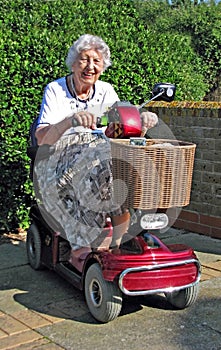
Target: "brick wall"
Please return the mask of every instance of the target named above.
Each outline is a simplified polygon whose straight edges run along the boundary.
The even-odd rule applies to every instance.
[[[173,133],[176,139],[196,143],[196,149],[192,187],[190,204],[181,210],[171,209],[170,214],[172,219],[178,217],[174,223],[175,227],[183,228],[221,239],[221,102],[173,102],[170,104],[159,102],[152,102],[147,109],[156,112],[162,121],[161,131],[153,130],[149,137],[164,138],[170,139]]]

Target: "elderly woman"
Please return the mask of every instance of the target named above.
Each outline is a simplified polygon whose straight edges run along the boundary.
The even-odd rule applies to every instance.
[[[109,83],[99,80],[100,75],[111,65],[109,48],[101,38],[93,35],[86,34],[79,37],[70,48],[67,56],[66,63],[70,71],[70,74],[48,84],[45,89],[39,117],[35,135],[39,145],[47,144],[55,146],[55,153],[46,160],[39,160],[35,168],[42,199],[45,208],[61,225],[72,248],[71,260],[77,265],[78,260],[101,233],[106,221],[107,216],[111,217],[113,228],[113,234],[110,248],[114,252],[120,245],[122,237],[128,228],[129,220],[129,212],[115,204],[111,195],[111,174],[110,147],[108,142],[97,133],[92,132],[96,129],[97,118],[102,116],[109,107],[119,100],[118,96],[114,89]],[[143,121],[144,131],[157,123],[157,115],[144,111],[141,115]],[[75,120],[79,126],[76,127]]]

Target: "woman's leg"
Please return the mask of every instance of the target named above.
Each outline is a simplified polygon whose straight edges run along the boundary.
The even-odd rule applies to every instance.
[[[111,219],[113,227],[113,231],[112,240],[109,248],[113,250],[119,251],[119,246],[120,248],[121,241],[125,233],[127,233],[129,226],[130,218],[130,214],[128,211],[120,215],[116,215],[111,217]],[[91,253],[91,247],[89,246],[80,248],[76,246],[77,247],[72,247],[71,253],[70,262],[71,263],[80,271],[82,271],[83,265],[83,261],[87,254]],[[97,249],[101,251],[109,249],[107,246],[105,249]]]
[[[112,216],[111,221],[112,219],[113,231],[112,241],[110,247],[111,248],[119,248],[124,234],[127,233],[129,226],[130,218],[130,214],[128,211],[120,215],[116,216]]]

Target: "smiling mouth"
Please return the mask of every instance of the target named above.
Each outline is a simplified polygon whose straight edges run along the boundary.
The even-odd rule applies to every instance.
[[[92,77],[94,75],[91,73],[83,72],[83,76],[88,77]]]

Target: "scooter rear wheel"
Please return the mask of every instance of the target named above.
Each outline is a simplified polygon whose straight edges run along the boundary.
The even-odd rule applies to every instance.
[[[177,292],[167,293],[165,293],[167,299],[169,303],[173,306],[178,309],[183,309],[188,307],[192,305],[196,300],[198,295],[199,289],[199,283],[196,284],[196,285],[183,289]]]
[[[85,296],[88,307],[93,317],[97,320],[103,323],[106,323],[116,318],[119,314],[121,310],[122,306],[122,296],[121,292],[117,286],[112,282],[104,280],[101,269],[100,265],[97,263],[92,264],[86,272],[85,281]]]
[[[28,261],[33,269],[38,270],[42,269],[43,267],[41,260],[42,246],[41,239],[38,228],[35,224],[31,224],[27,232],[26,246]]]

